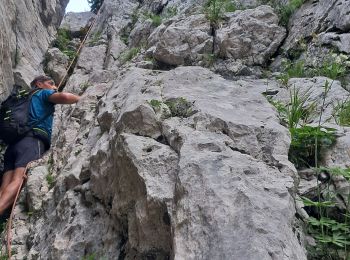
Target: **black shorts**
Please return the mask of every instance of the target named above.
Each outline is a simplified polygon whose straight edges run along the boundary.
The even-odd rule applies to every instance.
[[[4,172],[15,169],[21,167],[25,167],[30,162],[38,159],[42,157],[46,150],[44,142],[34,137],[25,137],[15,144],[8,146],[4,156]]]

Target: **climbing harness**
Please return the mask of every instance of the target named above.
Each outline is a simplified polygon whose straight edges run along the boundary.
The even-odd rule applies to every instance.
[[[7,243],[8,259],[11,259],[11,242],[12,244],[11,237],[11,229],[14,212],[14,209],[20,193],[23,184],[25,179],[27,179],[26,171],[30,168],[31,164],[35,162],[36,161],[33,161],[28,163],[23,172],[22,177],[21,183],[17,191],[17,193],[14,202],[12,206],[10,217],[7,224]],[[71,61],[65,74],[58,86],[58,90],[60,93],[63,89],[63,87],[62,86],[65,80],[68,75],[70,70],[79,54],[87,39],[98,17],[100,13],[101,8],[100,8],[89,28],[84,38],[74,56],[73,60]]]

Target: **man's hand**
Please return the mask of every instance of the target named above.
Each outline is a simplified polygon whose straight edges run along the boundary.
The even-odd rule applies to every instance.
[[[61,93],[55,93],[49,96],[49,101],[56,104],[73,104],[78,102],[80,98],[79,96],[69,93],[65,93],[59,92]]]

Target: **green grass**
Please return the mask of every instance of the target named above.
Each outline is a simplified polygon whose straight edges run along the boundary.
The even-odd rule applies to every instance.
[[[294,87],[290,89],[290,97],[289,102],[287,105],[275,100],[269,99],[268,100],[277,110],[279,117],[281,123],[290,129],[299,127],[304,125],[310,122],[311,118],[316,114],[316,102],[310,100],[310,96],[311,94],[310,89],[306,90],[305,92],[301,93],[299,89],[294,86]]]
[[[216,27],[223,18],[225,12],[233,12],[238,9],[234,1],[230,0],[208,0],[205,5],[204,8],[204,13],[212,25],[212,26]]]
[[[52,174],[48,174],[47,176],[46,174],[46,180],[49,186],[49,189],[53,188],[55,181],[55,180]]]
[[[76,50],[70,46],[69,45],[70,41],[73,39],[70,33],[67,29],[63,28],[59,28],[57,32],[57,36],[55,40],[53,42],[53,47],[55,47],[61,50],[62,53],[66,54],[69,58],[70,62],[71,61],[76,57]]]
[[[330,57],[326,57],[323,62],[320,66],[311,68],[305,66],[305,62],[301,60],[295,62],[287,61],[282,64],[283,69],[281,74],[277,77],[283,85],[288,85],[289,78],[304,78],[309,77],[322,76],[327,77],[333,80],[340,79],[340,80],[346,75],[347,71],[347,67],[342,63],[340,63]]]
[[[279,17],[279,24],[286,27],[288,25],[290,18],[294,13],[296,10],[300,8],[305,1],[306,0],[289,0],[287,4],[283,4],[278,0],[260,0],[261,4],[267,4],[274,8],[276,13]]]
[[[298,9],[299,9],[304,2],[304,0],[289,0],[289,3],[285,5],[279,5],[278,9],[277,10],[278,16],[279,14],[280,24],[283,26],[288,26],[289,20],[293,13]]]
[[[96,46],[96,44],[97,44],[100,39],[101,41],[102,36],[101,38],[102,33],[103,32],[99,31],[95,33],[91,36],[91,37],[88,42],[89,46]]]
[[[338,102],[336,106],[334,106],[333,111],[333,116],[337,124],[338,124],[341,126],[350,126],[350,100],[347,99],[341,102]]]
[[[133,48],[132,48],[126,51],[120,55],[120,59],[122,63],[125,63],[131,60],[138,55],[141,50],[141,47],[135,47]]]
[[[326,149],[330,147],[335,143],[336,139],[335,133],[335,129],[331,128],[319,127],[308,126],[304,126],[299,128],[290,128],[291,138],[291,143],[288,156],[290,161],[295,165],[297,169],[303,168],[316,167],[316,159],[321,162],[322,158],[321,150]]]

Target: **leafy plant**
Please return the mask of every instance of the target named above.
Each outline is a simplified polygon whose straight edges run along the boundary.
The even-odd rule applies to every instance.
[[[294,163],[297,168],[308,167],[312,167],[316,166],[316,160],[319,161],[321,160],[321,150],[331,147],[335,142],[336,138],[335,133],[335,129],[323,127],[304,126],[299,128],[291,128],[290,130],[292,142],[291,143],[288,156],[290,161]]]
[[[300,78],[308,76],[305,68],[304,61],[299,61],[294,63],[292,62],[287,61],[282,64],[283,68],[283,71],[281,75],[279,75],[278,79],[281,80],[282,84],[287,85],[290,78]]]
[[[152,99],[153,100],[149,101],[149,104],[155,109],[160,108],[162,103],[163,102],[158,100]]]
[[[96,14],[97,14],[99,10],[103,3],[103,0],[88,0],[89,6],[90,4],[91,12],[92,12]]]
[[[342,77],[345,76],[346,72],[346,67],[341,63],[339,63],[333,60],[326,59],[320,67],[316,68],[314,75],[323,76],[327,77],[334,80]]]
[[[311,115],[313,115],[316,109],[316,102],[310,102],[310,97],[311,93],[309,88],[305,93],[301,94],[300,95],[300,90],[296,88],[295,89],[295,85],[291,91],[290,89],[290,103],[287,105],[286,110],[286,119],[288,126],[288,128],[296,128],[300,123],[302,121],[306,124]]]
[[[301,6],[304,2],[304,0],[289,0],[288,4],[285,5],[281,4],[277,7],[277,12],[279,16],[280,20],[280,24],[283,26],[287,26],[289,22],[289,20],[291,16],[297,9],[301,7]]]
[[[69,30],[64,28],[59,28],[57,32],[57,36],[53,43],[53,46],[56,47],[62,51],[62,50],[66,50],[69,42],[72,40],[72,37]]]
[[[346,99],[346,100],[340,102],[339,100],[337,104],[333,109],[333,116],[337,124],[341,125],[342,126],[350,126],[350,100]]]
[[[135,57],[137,56],[141,49],[141,47],[135,47],[131,48],[132,49],[126,51],[120,55],[120,60],[121,58],[122,63],[124,63],[131,60]]]
[[[339,217],[336,219],[333,217],[328,217],[329,209],[336,207],[335,203],[328,200],[322,201],[320,195],[318,201],[312,201],[303,197],[304,205],[310,207],[310,206],[318,208],[319,218],[311,217],[308,220],[309,233],[315,238],[317,245],[313,250],[310,250],[310,259],[350,259],[350,254],[348,247],[350,244],[350,227],[349,223],[350,211],[350,193],[345,202],[347,206],[343,217]],[[332,176],[343,176],[350,183],[350,169],[320,167],[315,169],[317,173],[326,172]],[[330,189],[328,183],[327,187],[326,194],[331,194],[333,195],[328,197],[337,197],[336,191]]]
[[[205,5],[204,8],[204,14],[205,12],[207,18],[213,26],[217,26],[219,22],[223,19],[223,16],[225,12],[233,12],[237,9],[236,5],[233,1],[227,0],[208,0]]]
[[[194,112],[192,109],[193,105],[193,103],[186,100],[185,98],[181,97],[180,98],[168,99],[165,103],[169,108],[171,112],[171,116],[174,117],[187,117],[191,116]]]
[[[178,11],[176,7],[168,7],[166,10],[164,15],[163,15],[165,19],[169,19],[177,15]]]
[[[283,102],[272,100],[270,97],[269,101],[277,110],[281,123],[289,128],[289,129],[296,128],[301,125],[304,125],[309,122],[310,118],[315,114],[316,110],[316,102],[309,99],[311,94],[310,89],[306,90],[303,94],[299,92],[301,91],[294,86],[290,91],[290,101],[286,106]]]
[[[58,30],[56,39],[53,42],[53,47],[55,47],[59,49],[65,54],[69,57],[70,60],[72,60],[76,57],[76,53],[75,49],[70,46],[69,45],[70,41],[73,39],[68,29],[62,28],[58,29]]]
[[[152,23],[153,26],[158,27],[162,22],[162,18],[163,20],[162,16],[152,13],[146,12],[145,11],[144,16],[147,19],[151,19]]]
[[[90,46],[95,46],[97,43],[101,38],[101,33],[102,35],[101,31],[97,31],[99,32],[94,33],[91,38],[89,42],[88,41],[89,45]]]
[[[52,174],[47,174],[46,176],[46,180],[49,186],[49,190],[50,189],[54,186],[55,180]]]

